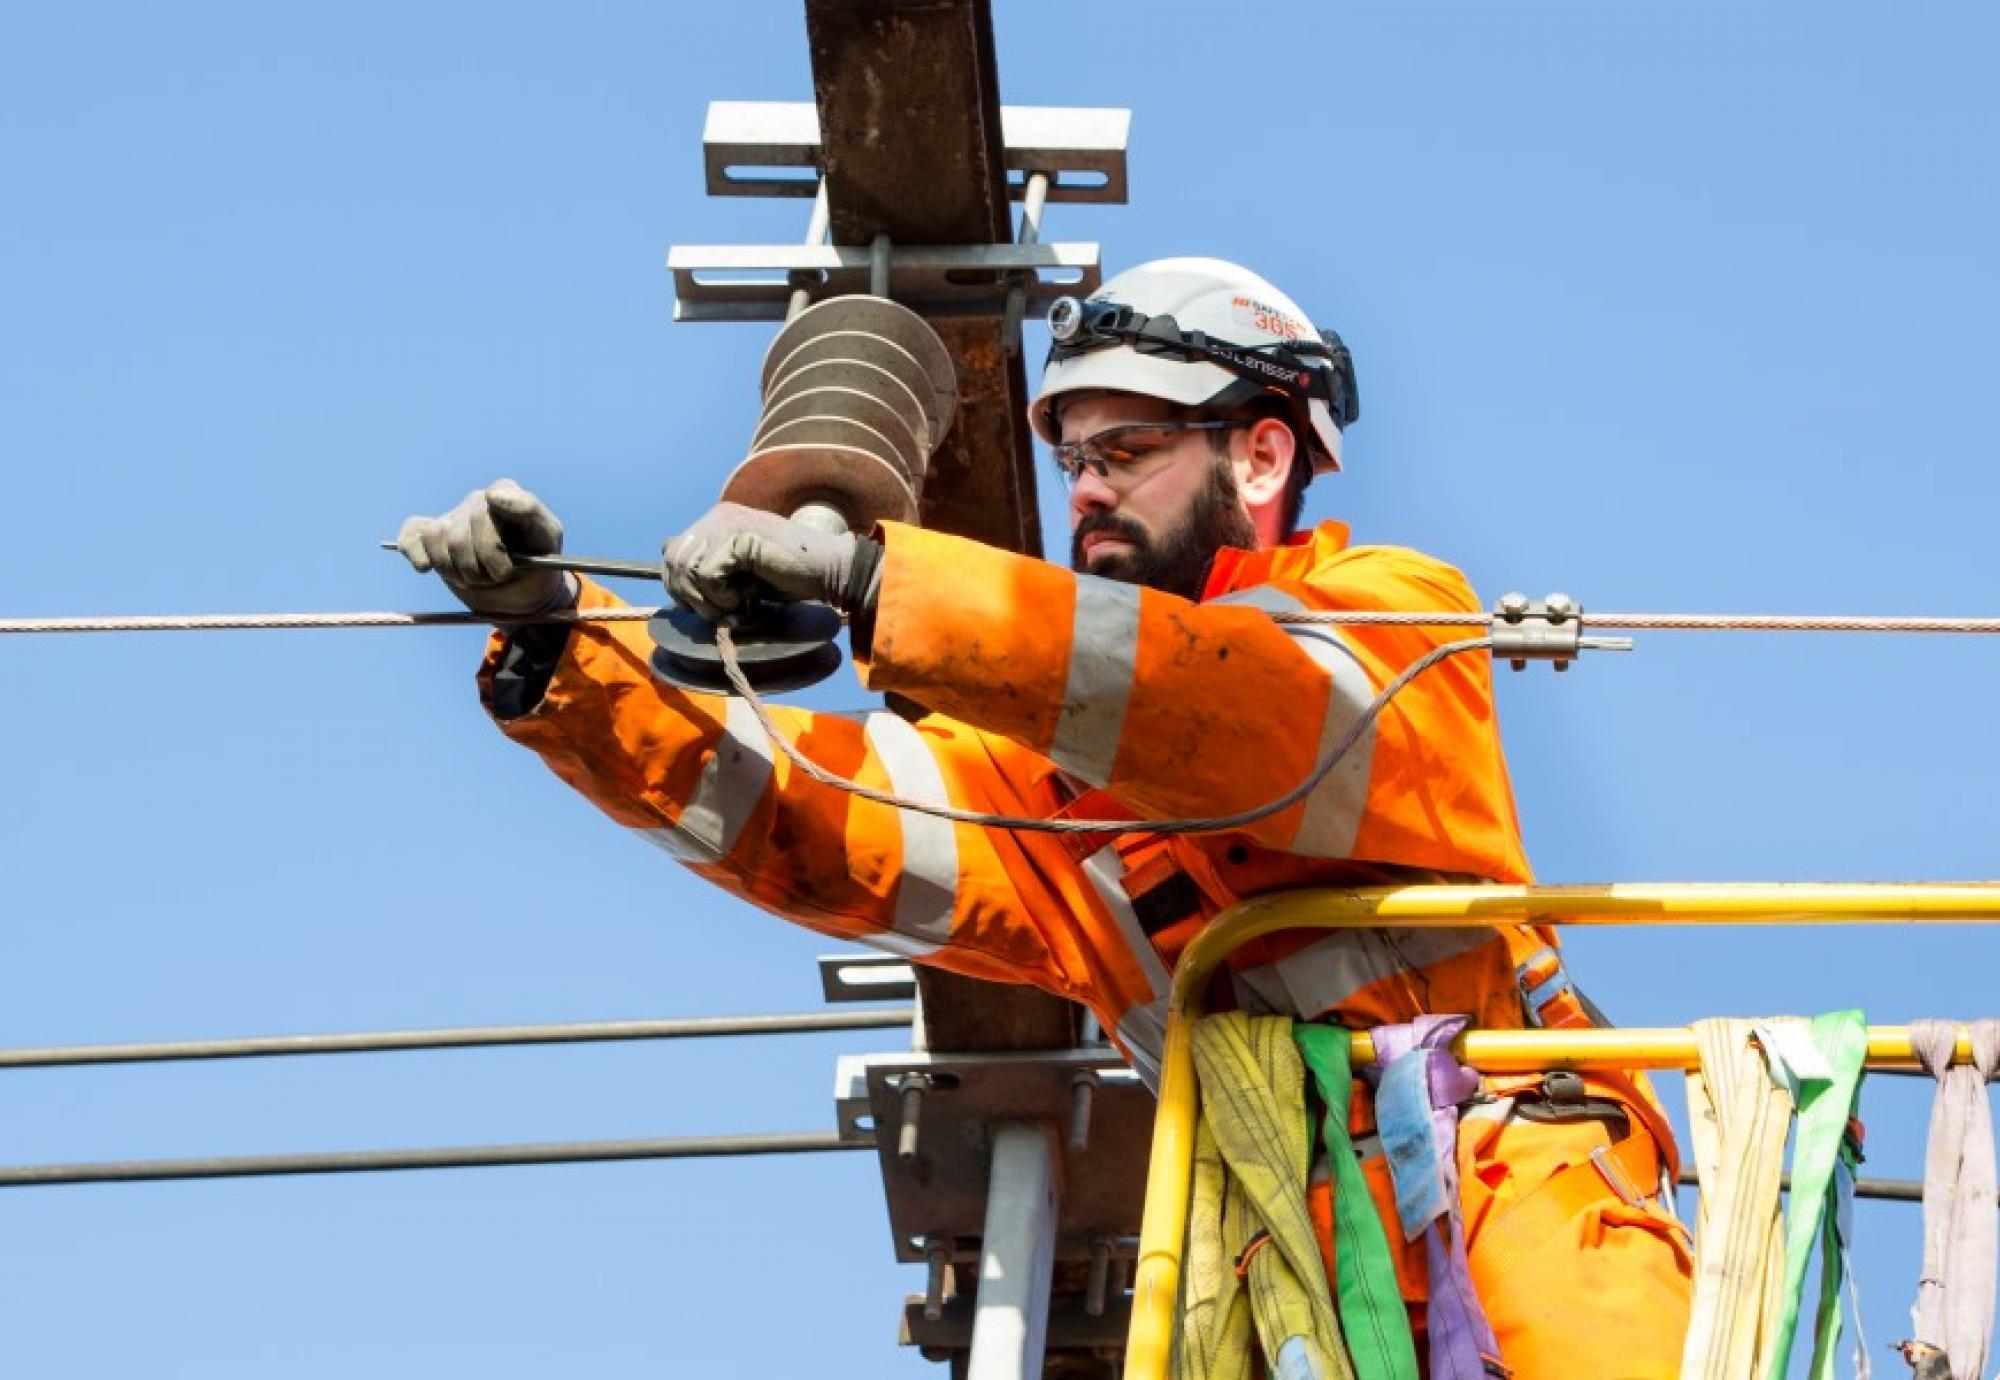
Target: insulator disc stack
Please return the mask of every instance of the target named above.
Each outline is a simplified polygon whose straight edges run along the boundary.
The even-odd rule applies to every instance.
[[[954,420],[957,404],[956,372],[944,343],[920,316],[887,298],[853,294],[817,303],[786,324],[767,352],[761,371],[763,409],[747,457],[727,481],[722,499],[790,516],[815,508],[832,509],[850,530],[864,533],[881,520],[915,521],[929,462]]]

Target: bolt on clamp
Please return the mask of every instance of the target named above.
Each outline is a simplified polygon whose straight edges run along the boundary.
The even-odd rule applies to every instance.
[[[1629,651],[1635,646],[1632,638],[1583,636],[1584,609],[1567,594],[1551,593],[1541,600],[1532,600],[1522,593],[1510,592],[1495,602],[1491,627],[1492,656],[1506,660],[1514,671],[1524,671],[1530,659],[1552,661],[1556,672],[1564,672],[1582,650]]]

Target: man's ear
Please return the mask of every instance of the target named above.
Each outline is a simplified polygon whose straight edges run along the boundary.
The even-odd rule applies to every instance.
[[[1283,500],[1293,465],[1300,462],[1295,435],[1288,425],[1276,418],[1262,418],[1238,433],[1243,438],[1232,457],[1240,496],[1246,507],[1253,513]]]

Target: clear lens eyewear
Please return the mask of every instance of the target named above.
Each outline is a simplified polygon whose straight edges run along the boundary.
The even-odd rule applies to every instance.
[[[1115,473],[1129,475],[1138,463],[1166,448],[1182,432],[1231,430],[1250,424],[1244,421],[1223,419],[1187,422],[1137,423],[1111,427],[1078,441],[1059,443],[1052,448],[1054,462],[1066,483],[1073,485],[1086,468],[1109,482]]]

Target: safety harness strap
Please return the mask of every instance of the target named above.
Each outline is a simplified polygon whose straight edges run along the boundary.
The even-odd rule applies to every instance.
[[[1057,836],[1057,841],[1078,865],[1107,847],[1115,849],[1126,868],[1118,882],[1144,935],[1150,939],[1179,922],[1199,913],[1203,902],[1202,890],[1175,857],[1171,838],[1146,832],[1120,835],[1084,834]],[[1055,819],[1097,821],[1130,819],[1132,810],[1108,791],[1094,787],[1079,792],[1050,817]]]
[[[1122,803],[1109,791],[1095,787],[1081,789],[1050,816],[1055,819],[1098,822],[1124,820],[1132,817],[1132,808]],[[1080,833],[1055,836],[1056,841],[1078,864],[1115,840],[1115,835]]]
[[[1415,1348],[1386,1232],[1375,1208],[1349,1132],[1353,1079],[1349,1031],[1322,1024],[1299,1022],[1292,1034],[1315,1084],[1324,1110],[1320,1125],[1322,1143],[1332,1172],[1331,1199],[1334,1222],[1336,1303],[1357,1380],[1416,1380],[1419,1374]]]
[[[1587,1005],[1569,975],[1558,950],[1551,944],[1539,949],[1516,967],[1516,982],[1521,998],[1524,1018],[1531,1027],[1555,1029],[1587,1028],[1593,1024]]]

